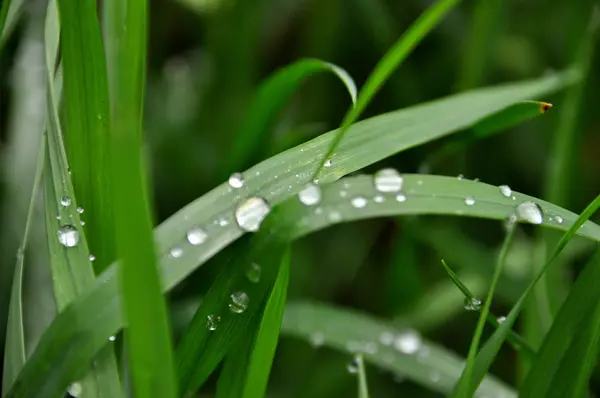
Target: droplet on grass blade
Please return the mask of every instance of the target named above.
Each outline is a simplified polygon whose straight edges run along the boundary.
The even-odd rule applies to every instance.
[[[59,228],[58,233],[58,238],[61,244],[66,247],[74,247],[78,244],[79,240],[79,231],[74,226],[70,225],[66,225]]]
[[[229,308],[232,313],[238,314],[242,313],[247,309],[249,301],[248,295],[244,292],[236,292],[230,295],[231,303],[229,304]]]
[[[399,334],[396,338],[394,342],[394,347],[400,352],[409,355],[416,353],[420,349],[422,342],[420,335],[416,331],[412,330],[406,330]]]
[[[71,384],[70,384],[67,390],[68,394],[72,397],[78,398],[77,397],[82,397],[83,390],[82,386],[79,382],[75,382]]]
[[[480,310],[482,304],[481,300],[478,299],[474,297],[468,298],[467,296],[464,300],[464,306],[465,310],[470,311],[476,311]]]
[[[206,240],[208,235],[204,229],[200,227],[194,227],[188,231],[186,235],[187,239],[190,244],[195,246],[203,244]]]
[[[220,316],[214,315],[215,314],[211,314],[207,316],[207,319],[206,326],[209,331],[213,331],[216,330],[221,320]]]
[[[310,342],[313,347],[317,348],[323,345],[325,340],[323,333],[319,332],[315,332],[310,334]]]
[[[341,221],[342,220],[342,216],[340,212],[336,211],[331,211],[328,215],[328,220],[333,223],[336,223]]]
[[[260,225],[271,211],[271,208],[267,201],[260,197],[251,197],[240,203],[235,212],[235,216],[238,226],[243,230],[249,232],[255,232],[259,230]]]
[[[347,371],[352,374],[357,374],[359,370],[360,365],[360,361],[362,361],[362,356],[358,355],[354,355],[347,365]]]
[[[351,199],[351,205],[355,208],[364,208],[367,204],[367,199],[361,196],[358,196]]]
[[[324,167],[327,167],[328,168],[332,166],[332,160],[330,159],[326,160],[324,163]]]
[[[400,194],[396,195],[396,201],[400,203],[405,202],[407,199],[406,195],[402,193],[398,193]]]
[[[543,223],[543,213],[541,207],[537,203],[530,201],[525,201],[520,204],[516,207],[515,212],[520,221],[521,220],[526,221],[532,224],[538,225]]]
[[[179,258],[183,256],[183,249],[179,247],[175,247],[171,249],[169,253],[171,257],[175,258]]]
[[[84,213],[84,208],[80,206],[76,208],[77,213],[81,214]]]
[[[257,283],[260,281],[261,273],[261,266],[255,263],[251,263],[246,272],[246,275],[249,281],[253,283]]]
[[[378,195],[374,197],[374,202],[379,203],[383,203],[385,201],[385,197],[381,195]]]
[[[245,183],[242,173],[236,172],[231,175],[228,180],[228,183],[231,188],[238,189],[243,187]]]
[[[561,216],[557,215],[553,217],[555,218],[554,219],[558,224],[562,224],[564,220],[563,219]]]
[[[71,205],[72,203],[72,199],[68,196],[63,196],[60,201],[60,203],[63,207],[67,207]]]
[[[94,262],[96,258],[93,254],[90,254],[88,258],[90,262]]]
[[[510,187],[507,185],[502,185],[498,187],[503,196],[508,198],[512,195],[512,191]]]
[[[321,200],[322,195],[321,190],[319,186],[313,183],[309,183],[306,188],[298,193],[298,197],[301,203],[305,205],[310,206],[318,204]]]
[[[476,202],[474,198],[470,196],[469,196],[464,199],[464,203],[468,206],[471,206],[475,204]]]
[[[373,179],[376,190],[387,193],[392,192],[398,192],[402,189],[403,183],[403,178],[401,174],[396,170],[392,168],[386,168],[376,172]]]
[[[504,316],[500,316],[497,318],[497,322],[500,324],[506,321],[506,317]]]

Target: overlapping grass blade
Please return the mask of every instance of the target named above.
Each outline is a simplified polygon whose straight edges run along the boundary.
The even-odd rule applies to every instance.
[[[267,160],[244,173],[246,182],[243,195],[223,184],[184,208],[157,228],[155,238],[159,248],[164,289],[169,290],[217,252],[243,234],[235,225],[232,212],[235,206],[245,195],[261,195],[273,205],[278,205],[303,188],[310,181],[315,159],[326,151],[335,133],[331,132]],[[333,165],[322,172],[322,181],[327,182],[401,151],[474,125],[486,118],[525,98],[540,95],[560,88],[577,78],[577,74],[569,73],[527,82],[475,91],[432,102],[363,121],[352,127],[333,158]],[[116,265],[100,276],[97,287],[77,304],[58,317],[19,376],[13,393],[45,390],[55,374],[78,375],[80,361],[89,360],[124,323],[117,293]],[[353,211],[347,220],[398,214],[415,214],[419,213],[452,214],[463,212],[467,215],[504,219],[512,210],[514,203],[501,195],[496,187],[450,178],[426,176],[406,176],[405,181],[409,198],[402,206],[393,206],[391,200],[377,206],[368,206],[360,212]],[[208,238],[202,246],[190,246],[185,241],[185,234],[196,225],[206,226]],[[493,199],[493,204],[484,208],[480,206],[465,206],[462,196],[467,188],[475,198],[482,194]],[[539,202],[549,212],[559,214],[566,220],[564,224],[545,223],[562,230],[576,218],[574,214],[546,203]],[[364,192],[373,192],[372,178],[362,177],[350,182]],[[586,225],[578,232],[584,236],[600,239],[600,229],[592,223]],[[168,256],[169,250],[184,244],[185,254],[180,259]],[[215,226],[212,221],[223,216],[230,222],[228,227]],[[316,220],[312,231],[332,223],[323,218]],[[56,364],[51,373],[46,375],[40,370],[44,363]],[[425,193],[423,201],[410,201],[410,194]],[[306,225],[297,232],[307,233],[312,230]],[[72,338],[67,349],[63,334]],[[524,195],[515,194],[519,200],[532,199]],[[339,191],[334,196],[339,199],[340,184],[331,187]],[[73,320],[78,317],[86,320],[85,324]],[[61,333],[61,339],[54,341],[55,333]],[[451,190],[453,196],[446,198],[447,190]],[[85,333],[86,338],[75,338],[81,333]]]
[[[330,72],[340,79],[345,86],[349,93],[353,104],[356,104],[356,86],[350,75],[340,67],[317,59],[304,59],[296,62],[282,69],[268,78],[265,82],[261,84],[239,132],[233,142],[233,146],[228,153],[228,161],[225,168],[227,173],[239,170],[248,165],[248,162],[261,146],[265,142],[269,141],[268,136],[274,122],[300,84],[313,75],[323,72]]]
[[[10,35],[13,31],[20,17],[23,12],[23,7],[25,0],[4,0],[0,6],[0,50],[2,49],[6,41]]]
[[[545,338],[520,391],[520,396],[524,398],[539,397],[581,397],[587,386],[591,372],[597,360],[597,339],[600,334],[598,322],[599,313],[600,289],[595,288],[600,277],[600,250],[595,255],[582,272],[573,286],[569,295],[561,307],[555,318],[551,328]]]
[[[407,378],[431,390],[443,393],[449,393],[458,379],[465,362],[443,348],[421,337],[415,330],[397,330],[385,322],[364,314],[350,310],[316,303],[293,303],[288,305],[284,318],[282,333],[287,336],[297,337],[310,341],[317,335],[324,345],[343,352],[360,351],[368,362],[378,367]],[[515,397],[516,395],[509,387],[492,376],[488,376],[477,391],[484,396],[498,396]]]
[[[348,111],[339,129],[331,142],[325,155],[321,160],[313,175],[313,180],[319,175],[326,161],[328,161],[348,131],[351,125],[356,122],[362,113],[384,83],[396,69],[420,42],[460,0],[438,0],[435,4],[431,5],[409,28],[378,63],[360,91],[356,105]]]
[[[245,336],[239,340],[238,348],[232,350],[228,357],[226,357],[224,366],[219,379],[217,398],[240,397],[246,398],[261,397],[265,396],[268,380],[278,341],[286,300],[289,279],[290,255],[291,249],[288,247],[283,256],[275,284],[262,314],[257,314],[252,325],[247,331]],[[249,271],[256,273],[255,269],[250,268]],[[255,274],[252,278],[257,278]]]
[[[369,398],[368,386],[367,381],[366,371],[364,361],[362,355],[359,354],[358,359],[358,398]]]

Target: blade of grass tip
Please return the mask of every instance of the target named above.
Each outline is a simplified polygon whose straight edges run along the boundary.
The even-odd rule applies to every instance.
[[[308,59],[298,61],[280,70],[268,78],[259,88],[236,137],[233,141],[233,146],[230,150],[224,173],[230,173],[245,167],[252,156],[268,139],[270,128],[278,114],[280,113],[300,84],[309,77],[321,72],[330,72],[340,79],[345,86],[349,93],[353,104],[356,104],[356,86],[350,75],[343,69],[333,64],[316,59]]]
[[[115,183],[112,190],[116,211],[116,228],[117,246],[122,262],[120,268],[120,279],[127,324],[125,335],[128,350],[132,384],[136,397],[177,397],[177,389],[170,333],[157,265],[150,213],[150,207],[145,188],[146,181],[142,167],[142,122],[147,43],[147,0],[106,1],[107,13],[111,19],[107,36],[112,51],[110,64],[113,116],[111,129],[112,149],[112,173],[107,173]]]
[[[34,211],[42,178],[46,151],[46,134],[43,134],[40,145],[33,185],[22,242],[18,250],[11,294],[5,345],[4,368],[2,382],[2,396],[5,396],[26,361],[25,340],[23,322],[22,291],[22,285],[24,261],[24,254],[27,246],[28,238]]]
[[[106,63],[99,24],[94,1],[82,1],[58,0],[61,22],[61,46],[64,74],[64,100],[65,122],[64,130],[67,153],[72,172],[71,176],[75,190],[81,206],[85,209],[85,217],[88,225],[87,236],[91,252],[96,256],[94,267],[98,273],[116,259],[115,251],[113,206],[111,200],[109,161],[110,145],[108,132],[109,106]]]
[[[252,398],[265,396],[270,372],[280,332],[287,295],[287,290],[289,283],[289,273],[291,254],[290,246],[288,246],[283,255],[275,284],[267,301],[263,313],[254,316],[258,321],[248,329],[248,334],[240,339],[238,350],[234,348],[225,360],[225,364],[219,378],[217,390],[217,398],[239,397],[244,398]],[[247,272],[253,272],[252,276],[253,280],[259,275],[253,267]]]
[[[358,398],[369,398],[368,386],[367,382],[366,371],[363,356],[359,354],[356,358],[358,366]]]
[[[361,88],[359,92],[356,104],[345,116],[340,128],[331,142],[325,156],[320,159],[318,166],[314,172],[312,180],[317,180],[318,175],[345,135],[352,124],[356,121],[383,84],[395,70],[421,41],[460,0],[439,0],[427,9],[409,28],[398,40],[388,52],[378,63],[366,82]]]
[[[453,398],[469,398],[473,396],[479,384],[471,382],[474,369],[476,356],[478,351],[485,323],[490,311],[491,304],[497,283],[502,272],[502,269],[516,230],[516,222],[509,222],[507,233],[500,251],[490,287],[476,327],[474,335],[472,339],[465,367],[455,388],[452,395]]]
[[[533,290],[539,280],[543,277],[544,273],[562,251],[566,245],[579,229],[591,216],[600,206],[600,194],[581,214],[577,219],[565,233],[559,242],[554,252],[530,284],[506,317],[506,319],[487,341],[477,356],[474,367],[472,382],[475,388],[480,383],[490,367],[502,344],[505,339],[508,332],[514,323],[525,302]]]

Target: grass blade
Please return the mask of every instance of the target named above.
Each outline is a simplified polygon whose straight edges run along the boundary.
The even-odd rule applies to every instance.
[[[15,28],[17,23],[23,12],[23,6],[25,0],[4,0],[0,5],[0,50],[2,49],[8,38]]]
[[[364,85],[360,90],[356,104],[345,116],[340,128],[331,142],[325,155],[321,160],[313,175],[313,181],[318,176],[326,161],[329,160],[352,124],[357,121],[361,114],[384,83],[396,69],[420,42],[460,0],[439,0],[427,9],[409,28],[398,40],[388,52],[378,63]]]
[[[217,397],[238,397],[249,398],[265,396],[268,380],[278,341],[285,305],[289,280],[290,254],[290,246],[283,255],[274,287],[268,299],[263,313],[254,326],[249,329],[246,338],[240,339],[240,348],[232,351],[235,355],[230,354],[225,360],[225,364],[220,376],[217,393]]]
[[[358,358],[358,398],[369,398],[368,386],[367,382],[366,373],[364,362],[362,355],[360,355],[356,358]]]
[[[110,64],[113,114],[111,135],[112,143],[112,177],[116,219],[116,234],[121,261],[120,280],[126,318],[128,325],[125,333],[133,389],[136,397],[177,397],[177,389],[170,333],[160,279],[156,266],[156,256],[152,232],[152,225],[142,159],[142,129],[143,97],[145,82],[147,31],[147,0],[117,0],[106,3],[111,22],[107,37],[113,51]]]
[[[227,173],[239,170],[248,165],[248,162],[261,146],[261,143],[267,142],[271,126],[300,84],[311,76],[321,72],[331,72],[342,81],[349,93],[353,104],[356,104],[356,86],[350,75],[340,67],[317,59],[306,59],[297,62],[282,69],[267,79],[260,87],[248,111],[241,128],[233,142],[233,146],[229,152],[226,170]]]
[[[491,285],[477,324],[475,332],[471,343],[465,367],[459,380],[453,392],[452,397],[459,398],[469,398],[473,396],[480,382],[473,383],[472,378],[475,364],[475,360],[486,320],[489,315],[490,306],[495,292],[496,286],[502,271],[510,245],[514,237],[515,227],[514,223],[511,223],[508,230],[507,234],[501,249],[493,276]]]
[[[11,0],[4,0],[0,6],[0,37],[4,36],[3,35],[4,30],[5,22],[6,21],[9,9],[11,6]]]
[[[284,335],[311,341],[317,337],[326,346],[344,352],[361,353],[366,361],[380,368],[405,377],[433,391],[449,393],[458,379],[464,362],[455,355],[431,342],[427,341],[412,329],[396,330],[385,322],[359,312],[317,303],[294,303],[288,305],[284,317],[282,331]],[[488,376],[482,384],[478,392],[485,396],[498,396],[515,397],[516,395],[510,388],[492,376]]]

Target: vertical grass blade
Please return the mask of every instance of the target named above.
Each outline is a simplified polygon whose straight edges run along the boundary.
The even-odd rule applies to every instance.
[[[5,0],[1,3],[0,12],[0,37],[2,37],[6,20],[7,19],[8,11],[11,6],[11,0]]]
[[[367,381],[366,371],[364,361],[362,355],[357,355],[358,363],[358,398],[369,398],[368,386]]]
[[[378,63],[373,71],[359,92],[356,104],[345,116],[340,128],[331,142],[325,156],[321,158],[313,176],[313,181],[318,176],[325,163],[333,153],[352,124],[357,120],[384,83],[396,69],[420,42],[460,0],[439,0],[427,9],[409,28],[398,40],[388,52]]]
[[[0,3],[0,51],[6,42],[6,41],[16,26],[18,20],[23,12],[23,7],[25,0],[5,0]]]
[[[112,169],[110,175],[114,183],[113,195],[116,211],[116,234],[118,251],[122,261],[120,268],[121,288],[128,327],[125,332],[133,391],[136,397],[175,398],[177,394],[170,333],[157,265],[152,228],[142,157],[142,122],[145,81],[147,34],[147,0],[115,0],[105,3],[110,20],[107,36],[111,51],[109,70],[111,75],[112,121]]]
[[[106,64],[97,14],[95,1],[82,1],[58,0],[61,22],[61,44],[64,73],[65,140],[75,193],[85,211],[85,218],[88,225],[87,235],[91,251],[97,259],[94,266],[98,272],[115,260],[113,216],[110,191],[109,154],[109,137],[108,132],[109,110],[108,87],[106,71]]]

